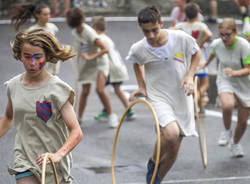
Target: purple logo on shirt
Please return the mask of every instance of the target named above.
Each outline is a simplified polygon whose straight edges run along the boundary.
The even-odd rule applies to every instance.
[[[40,103],[38,100],[36,103],[36,112],[38,117],[46,123],[47,123],[47,121],[51,118],[52,114],[52,109],[51,102],[42,101],[44,102]]]

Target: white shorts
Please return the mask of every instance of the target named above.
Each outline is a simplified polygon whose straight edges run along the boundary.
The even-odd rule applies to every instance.
[[[180,132],[180,136],[183,136],[184,134],[182,130],[179,125],[174,112],[172,107],[168,104],[164,102],[159,101],[157,102],[150,102],[150,103],[154,109],[156,113],[159,123],[160,127],[164,127],[168,125],[169,123],[176,122],[177,126],[178,125]]]

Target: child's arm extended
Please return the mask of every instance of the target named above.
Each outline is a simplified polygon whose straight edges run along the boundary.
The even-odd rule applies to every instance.
[[[146,91],[146,87],[144,77],[144,67],[143,65],[135,64],[134,65],[134,70],[136,77],[139,89],[135,91],[132,93],[131,94],[129,100],[132,101],[133,101],[136,96],[138,95],[147,96]]]
[[[13,116],[13,112],[11,100],[9,98],[5,113],[1,119],[0,120],[0,136],[1,138],[4,134],[8,132],[8,131],[11,127],[13,123],[12,124],[13,120],[12,122]]]
[[[90,61],[99,57],[108,52],[108,49],[105,45],[100,39],[96,39],[95,42],[96,46],[100,48],[100,51],[97,52],[90,55],[85,51],[86,52],[82,52],[82,55],[83,59],[88,60],[86,61]]]
[[[55,153],[53,153],[50,155],[52,159],[54,162],[58,162],[65,156],[74,149],[75,146],[79,143],[83,136],[82,130],[81,129],[74,111],[73,107],[69,101],[67,101],[62,108],[61,111],[62,116],[70,132],[69,136],[66,141],[60,149]],[[45,155],[45,153],[37,157],[36,163],[39,165],[41,165],[44,157]]]

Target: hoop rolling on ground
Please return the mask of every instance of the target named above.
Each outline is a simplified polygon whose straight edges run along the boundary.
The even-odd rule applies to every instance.
[[[224,182],[228,181],[243,180],[249,180],[250,183],[250,176],[242,176],[236,177],[232,176],[232,177],[213,178],[201,178],[193,179],[179,180],[175,180],[163,181],[160,183],[165,184],[172,184],[179,183],[177,184],[193,183],[211,182],[220,181],[226,181]],[[131,183],[121,183],[124,184],[145,184],[145,182],[133,182]]]

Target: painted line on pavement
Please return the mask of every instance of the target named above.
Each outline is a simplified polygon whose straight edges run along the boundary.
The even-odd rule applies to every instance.
[[[108,22],[137,22],[137,17],[105,17],[105,20]],[[50,18],[50,22],[58,22],[56,23],[62,22],[66,22],[66,19],[63,17],[57,17],[55,18]],[[0,24],[9,24],[11,23],[10,19],[2,19],[4,20],[0,20]],[[172,19],[169,17],[162,17],[163,22],[164,21],[168,21],[168,22]],[[85,21],[87,22],[91,22],[91,17],[86,17]],[[241,24],[239,25],[243,24],[242,20],[238,20],[237,18],[236,23],[237,24]],[[222,18],[218,18],[217,23],[221,23],[223,19]],[[31,19],[31,21],[34,21],[34,19]]]

